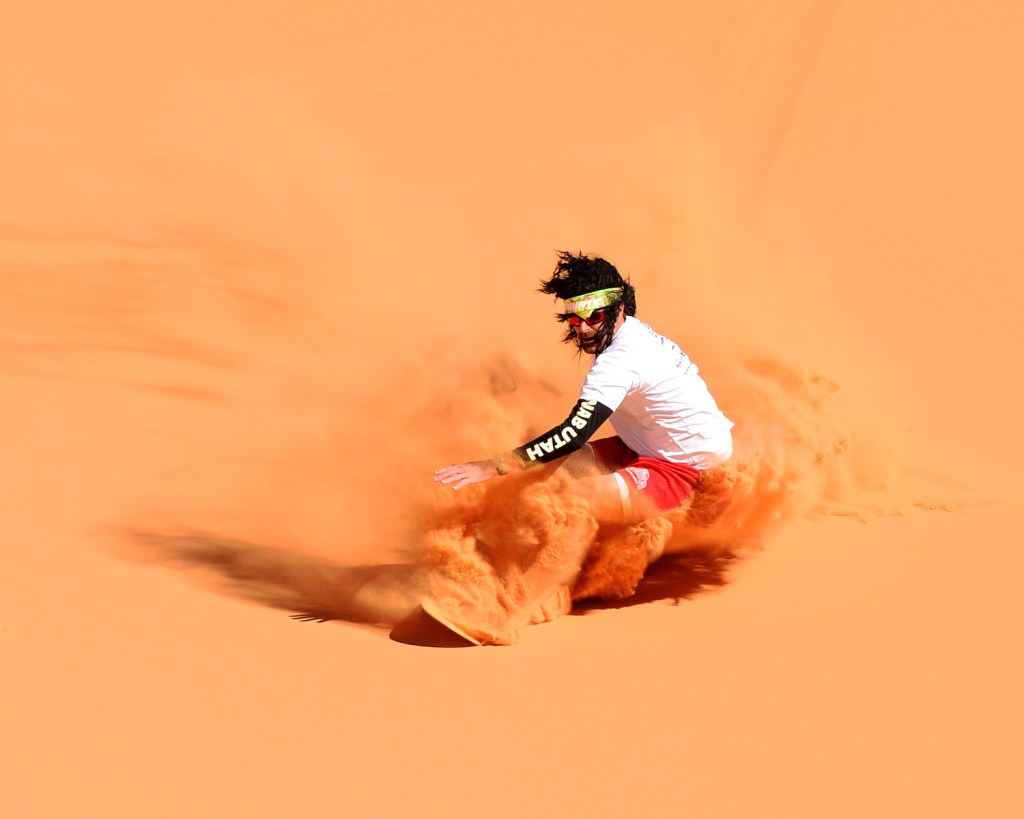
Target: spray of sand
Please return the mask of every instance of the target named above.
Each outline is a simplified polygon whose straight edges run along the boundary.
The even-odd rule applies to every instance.
[[[843,421],[836,383],[822,376],[805,374],[776,360],[736,361],[721,385],[722,407],[736,422],[736,455],[731,463],[704,474],[698,493],[682,509],[628,526],[601,525],[568,487],[572,480],[557,469],[493,483],[456,497],[435,498],[433,516],[426,516],[413,540],[423,550],[421,560],[432,567],[430,590],[462,623],[472,622],[477,634],[492,642],[513,642],[522,624],[566,612],[568,601],[619,600],[633,598],[648,569],[648,555],[665,553],[667,557],[651,571],[676,568],[676,584],[660,582],[658,596],[675,601],[693,592],[693,573],[758,549],[789,521],[808,515],[839,514],[862,519],[907,508],[894,486],[893,453],[880,438]],[[494,412],[495,432],[505,425],[518,426],[526,436],[526,417]],[[552,605],[544,606],[558,587],[569,591]],[[500,395],[486,389],[479,394],[501,406]],[[499,434],[495,434],[490,451],[498,449]],[[690,569],[679,577],[679,562]]]

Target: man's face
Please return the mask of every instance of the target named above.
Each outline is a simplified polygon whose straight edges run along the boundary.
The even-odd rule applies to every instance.
[[[621,307],[624,287],[611,287],[588,292],[564,300],[564,311],[561,318],[571,326],[565,340],[576,342],[580,351],[592,355],[599,355],[608,345],[621,324],[623,314]]]
[[[573,327],[575,333],[577,345],[581,351],[589,355],[597,355],[605,339],[602,329],[610,317],[611,309],[599,309],[594,311],[586,318],[578,314],[569,314],[568,323]],[[617,321],[614,329],[619,329]]]
[[[577,343],[582,352],[591,355],[596,354],[598,345],[600,340],[598,336],[601,324],[599,324],[596,328],[591,326],[586,322],[582,322],[580,326],[576,328]]]

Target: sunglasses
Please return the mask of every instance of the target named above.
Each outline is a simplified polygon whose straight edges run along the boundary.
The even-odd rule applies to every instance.
[[[592,328],[600,325],[606,319],[606,311],[603,309],[599,309],[592,312],[587,319],[575,313],[566,314],[566,320],[572,327],[580,327],[584,321]]]

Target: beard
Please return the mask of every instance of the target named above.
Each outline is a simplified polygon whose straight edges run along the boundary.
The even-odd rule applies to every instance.
[[[583,337],[574,331],[573,339],[579,351],[586,354],[595,356],[600,355],[611,343],[614,334],[614,330],[617,314],[611,314],[606,317],[597,331],[590,335]]]

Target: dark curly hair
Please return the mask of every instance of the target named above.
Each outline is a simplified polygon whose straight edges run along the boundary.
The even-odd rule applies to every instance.
[[[636,314],[635,290],[611,263],[602,258],[570,253],[566,251],[559,251],[557,264],[550,278],[541,282],[540,292],[562,299],[570,299],[593,291],[618,287],[622,288],[622,296],[606,309],[606,317],[598,333],[598,352],[604,351],[611,340],[620,311],[629,317]],[[562,340],[568,343],[578,343],[576,329],[567,324],[567,331]],[[556,318],[563,323],[568,321],[569,313],[557,313]]]

